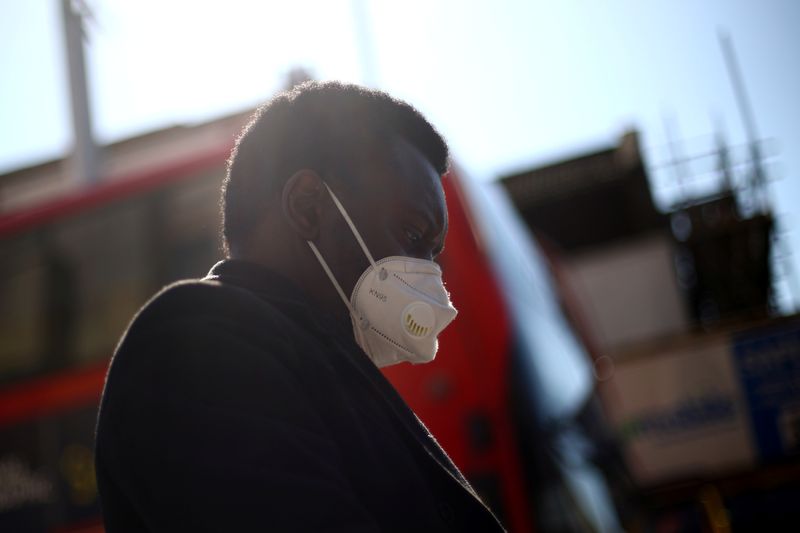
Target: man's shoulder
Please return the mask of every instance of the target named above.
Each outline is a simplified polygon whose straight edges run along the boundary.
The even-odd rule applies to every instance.
[[[276,306],[245,289],[212,280],[188,280],[172,284],[162,289],[141,308],[123,334],[112,358],[107,385],[118,392],[139,387],[145,378],[152,388],[161,383],[166,388],[181,388],[191,381],[187,376],[204,376],[208,379],[239,383],[243,388],[250,374],[265,376],[281,374],[275,369],[286,365],[297,352],[293,333],[299,326]],[[213,388],[209,383],[203,388]]]
[[[252,307],[259,306],[263,307],[266,303],[250,292],[240,288],[214,280],[204,279],[194,279],[175,282],[163,288],[150,299],[142,308],[138,314],[137,319],[151,314],[172,313],[179,313],[183,315],[200,315],[211,312],[217,314],[230,311],[242,306]]]
[[[248,290],[214,280],[204,279],[178,281],[163,288],[146,303],[134,317],[126,332],[124,337],[138,337],[157,331],[164,333],[177,329],[200,328],[211,323],[220,326],[209,331],[222,332],[228,327],[238,331],[271,329],[282,330],[293,327],[291,321],[279,307],[265,300]],[[204,329],[196,329],[197,334],[202,335]]]

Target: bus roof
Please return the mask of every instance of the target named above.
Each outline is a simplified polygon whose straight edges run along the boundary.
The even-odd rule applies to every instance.
[[[7,237],[51,222],[65,216],[155,189],[167,184],[189,178],[205,169],[223,165],[229,154],[236,134],[246,121],[252,109],[196,125],[170,127],[120,141],[104,147],[101,156],[103,164],[103,176],[98,184],[82,185],[64,172],[66,160],[56,160],[0,175],[0,238]]]

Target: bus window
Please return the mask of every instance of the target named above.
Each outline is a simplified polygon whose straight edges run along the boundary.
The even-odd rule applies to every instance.
[[[46,327],[45,296],[48,274],[48,267],[33,233],[2,242],[0,249],[3,260],[0,266],[0,344],[0,382],[4,382],[16,376],[34,373],[43,363],[45,349],[44,332]]]
[[[71,363],[79,364],[107,357],[133,314],[149,295],[148,272],[149,261],[145,228],[146,210],[140,201],[121,204],[113,204],[72,217],[50,227],[52,247],[57,250],[65,271],[61,284],[70,287],[72,302],[70,312],[64,317],[72,323],[72,337],[66,341],[70,348]]]

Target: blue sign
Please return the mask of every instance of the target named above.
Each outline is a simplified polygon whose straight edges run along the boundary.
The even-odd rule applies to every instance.
[[[733,337],[733,352],[742,385],[747,399],[755,441],[761,460],[767,462],[780,459],[800,452],[800,322],[794,321],[780,325],[746,332]]]

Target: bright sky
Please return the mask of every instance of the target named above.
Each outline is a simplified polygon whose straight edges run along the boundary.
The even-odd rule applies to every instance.
[[[418,106],[441,130],[450,142],[456,160],[472,175],[482,179],[613,144],[627,128],[639,129],[648,164],[655,165],[669,158],[666,129],[670,127],[683,155],[711,150],[715,124],[720,124],[731,145],[747,141],[716,34],[722,28],[733,38],[761,138],[771,139],[767,169],[777,218],[792,250],[795,276],[800,277],[800,53],[800,2],[793,0],[615,0],[597,1],[583,0],[408,0],[401,2],[370,0],[216,1],[186,0],[87,0],[96,18],[90,28],[87,55],[95,128],[102,143],[174,124],[200,121],[250,107],[272,94],[292,66],[305,66],[318,78],[371,83]],[[71,142],[59,0],[0,0],[0,172],[62,155]],[[367,76],[357,42],[353,14],[362,5],[372,45],[368,54],[376,68]],[[664,205],[676,191],[664,186],[671,173],[654,173],[657,201]],[[712,168],[712,161],[700,162],[695,169]],[[784,307],[791,297],[784,291]]]

